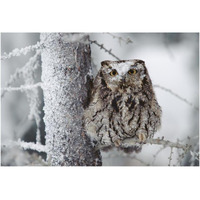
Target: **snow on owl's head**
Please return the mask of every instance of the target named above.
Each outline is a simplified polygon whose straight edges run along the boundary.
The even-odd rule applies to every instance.
[[[125,90],[129,87],[131,87],[133,91],[138,91],[142,89],[143,82],[146,76],[148,76],[147,69],[146,69],[144,61],[136,59],[132,60],[129,60],[111,61],[106,60],[101,62],[102,68],[101,66],[101,70],[102,76],[103,76],[108,88],[109,88],[113,91],[120,90],[120,91]]]

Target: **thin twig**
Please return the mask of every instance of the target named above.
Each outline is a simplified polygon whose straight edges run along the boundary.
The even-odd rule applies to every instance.
[[[38,83],[31,85],[22,85],[19,87],[8,87],[2,88],[0,89],[4,92],[5,91],[11,92],[12,91],[19,91],[23,92],[29,90],[31,90],[35,88],[41,87],[42,88],[43,83],[42,82],[38,82]]]
[[[170,141],[158,138],[156,139],[150,138],[146,140],[143,144],[143,145],[145,144],[149,144],[162,145],[164,147],[178,148],[179,150],[179,148],[185,151],[186,152],[192,147],[187,144],[185,145],[183,144],[170,142]],[[136,144],[140,144],[142,143],[138,140],[140,139],[134,138],[129,138],[124,140],[123,140],[120,145],[120,147],[126,148],[129,147],[135,146]],[[101,145],[97,147],[97,149],[101,149],[107,146],[103,145]]]
[[[166,148],[167,147],[162,146],[164,147],[162,147],[153,155],[153,159],[151,163],[152,166],[155,162],[158,155],[162,150]]]
[[[47,150],[46,148],[48,148],[44,145],[31,142],[26,142],[20,140],[20,139],[17,141],[10,141],[5,144],[2,144],[2,147],[6,147],[10,148],[11,146],[11,148],[15,146],[23,148],[25,150],[29,149],[30,150],[34,150],[40,152],[45,152],[46,154]]]
[[[186,145],[178,143],[179,142],[175,143],[174,143],[170,141],[158,138],[156,139],[150,138],[145,141],[145,144],[150,144],[163,145],[165,147],[171,147],[183,149],[185,151],[189,150],[190,148],[190,146],[186,144]],[[127,147],[132,146],[136,144],[140,143],[138,139],[132,138],[130,139],[125,139],[122,143],[122,147]]]
[[[33,72],[37,69],[39,65],[37,64],[35,63],[37,63],[41,53],[40,49],[39,51],[38,49],[34,56],[30,58],[26,64],[21,68],[17,68],[14,74],[12,74],[7,82],[5,83],[5,87],[1,89],[3,90],[3,91],[1,95],[1,99],[5,95],[6,91],[11,91],[8,89],[12,87],[8,87],[10,86],[18,79],[22,77],[27,78],[25,72],[26,74],[27,68],[29,68],[30,67]],[[5,90],[3,89],[5,88]]]
[[[112,49],[108,50],[109,49],[105,48],[103,44],[99,44],[96,40],[90,40],[89,38],[89,42],[91,42],[91,44],[95,44],[99,47],[101,48],[99,49],[102,49],[109,54],[118,60],[120,60],[120,58],[116,56],[116,55],[112,53]]]
[[[107,34],[111,36],[115,39],[115,38],[119,40],[120,45],[121,45],[121,41],[122,41],[127,44],[132,43],[134,42],[128,37],[129,38],[123,38],[119,36],[115,35],[112,33],[107,32],[106,34]]]
[[[168,158],[169,160],[168,166],[171,166],[172,157],[173,153],[173,147],[169,148],[171,149],[170,152],[170,154]]]
[[[159,88],[167,92],[168,92],[182,101],[193,107],[194,109],[199,110],[199,108],[194,105],[194,104],[190,102],[186,99],[175,93],[171,90],[162,86],[158,85],[154,85],[155,88]]]
[[[1,56],[1,60],[5,60],[10,58],[13,57],[23,55],[21,54],[26,55],[28,52],[36,50],[42,47],[43,45],[43,43],[39,42],[38,41],[35,45],[31,45],[20,49],[17,48],[8,53],[4,52],[5,53]]]

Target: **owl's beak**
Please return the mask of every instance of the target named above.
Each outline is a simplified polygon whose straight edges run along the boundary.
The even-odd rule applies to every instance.
[[[125,82],[125,77],[122,77],[121,80],[122,86]]]
[[[126,80],[125,77],[122,77],[120,80],[120,85],[122,89],[125,85]]]

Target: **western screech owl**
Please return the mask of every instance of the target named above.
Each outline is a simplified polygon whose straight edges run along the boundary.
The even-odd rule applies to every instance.
[[[146,67],[144,61],[135,59],[133,60],[109,61],[101,61],[101,67],[94,81],[90,96],[90,101],[88,107],[85,109],[84,118],[85,127],[87,134],[96,145],[102,145],[105,147],[115,146],[120,148],[120,143],[125,139],[137,137],[140,142],[145,142],[146,138],[151,138],[160,126],[161,122],[161,109],[156,99],[151,80]],[[138,147],[131,149],[137,152]],[[121,148],[122,149],[126,152],[126,149]]]

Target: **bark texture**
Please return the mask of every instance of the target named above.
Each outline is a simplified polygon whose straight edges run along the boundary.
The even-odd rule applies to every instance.
[[[45,116],[44,118],[46,134],[46,143],[48,151],[47,158],[53,166],[95,166],[102,165],[100,152],[95,150],[85,132],[83,126],[82,117],[84,109],[83,106],[87,98],[88,88],[88,78],[91,71],[91,56],[90,45],[88,44],[76,41],[71,43],[67,39],[69,34],[63,33],[41,33],[41,40],[44,44],[44,48],[42,51],[42,80],[44,84],[44,108]],[[86,38],[90,36],[83,36]]]

